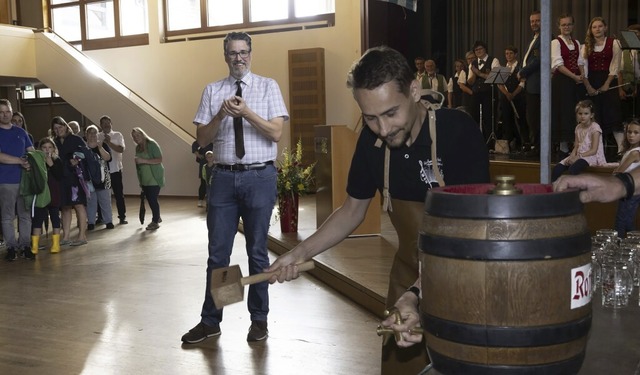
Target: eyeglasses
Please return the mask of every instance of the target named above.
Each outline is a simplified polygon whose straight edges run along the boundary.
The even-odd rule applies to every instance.
[[[238,52],[233,51],[231,52],[227,52],[226,55],[232,59],[236,59],[238,55],[239,56],[244,59],[248,57],[251,51],[243,50],[242,50]]]

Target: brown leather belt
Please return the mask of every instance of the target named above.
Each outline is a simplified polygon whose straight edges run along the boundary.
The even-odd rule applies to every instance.
[[[264,163],[244,164],[235,164],[231,165],[219,164],[215,164],[215,168],[218,169],[228,171],[241,171],[258,170],[265,169],[269,165],[273,165],[273,161],[269,161]]]

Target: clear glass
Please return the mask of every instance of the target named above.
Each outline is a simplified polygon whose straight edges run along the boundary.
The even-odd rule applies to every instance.
[[[120,0],[119,4],[120,14],[120,35],[124,36],[131,35],[147,34],[149,29],[147,13],[147,0]]]
[[[618,240],[618,234],[616,230],[612,229],[600,229],[596,231],[595,239],[600,242],[604,241],[609,242],[617,242]]]
[[[629,238],[640,238],[640,231],[630,231],[626,233],[626,237]]]
[[[621,241],[621,248],[623,255],[628,256],[627,264],[630,272],[633,278],[634,286],[640,286],[640,237],[629,236]]]
[[[288,19],[288,0],[273,0],[269,1],[261,0],[250,0],[250,22],[255,22]]]
[[[602,269],[600,263],[594,254],[592,254],[592,271],[591,275],[592,279],[591,278],[592,286],[592,291],[595,293],[600,286],[601,284],[601,275]]]
[[[109,0],[86,4],[86,22],[87,28],[86,32],[88,40],[95,39],[111,38],[115,36],[115,20],[113,0]]]
[[[173,31],[198,28],[202,27],[200,19],[200,0],[167,0],[167,13],[168,21],[167,28],[169,31]]]
[[[243,22],[243,0],[207,0],[207,7],[208,11],[207,18],[208,26],[220,26],[234,24],[238,24]]]
[[[316,15],[323,14],[335,13],[335,0],[294,0],[295,17],[301,17],[312,16]]]
[[[609,259],[602,265],[602,306],[608,308],[622,308],[627,306],[629,302],[629,297],[633,289],[633,281],[625,262]]]
[[[81,41],[80,9],[79,6],[71,6],[69,7],[56,8],[52,9],[52,30],[68,42],[73,41]]]

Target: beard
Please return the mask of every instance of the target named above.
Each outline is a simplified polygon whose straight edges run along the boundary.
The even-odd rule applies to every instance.
[[[388,136],[382,139],[385,141],[389,148],[394,149],[400,148],[406,144],[410,137],[410,133],[405,131],[406,130],[402,129],[397,132],[391,136]]]
[[[247,64],[243,63],[239,63],[237,64],[232,64],[231,67],[231,74],[234,78],[239,79],[243,78],[247,72],[249,68]]]

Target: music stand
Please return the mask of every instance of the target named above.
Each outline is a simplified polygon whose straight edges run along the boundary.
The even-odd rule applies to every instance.
[[[621,31],[621,36],[620,40],[621,44],[621,49],[640,50],[640,40],[634,31]]]
[[[622,50],[636,50],[640,51],[640,40],[637,35],[635,31],[621,31],[620,44]],[[633,81],[633,90],[638,86],[638,82],[637,78],[635,74],[635,67],[637,55],[636,56],[632,55],[632,61]],[[636,98],[631,97],[632,103],[632,114],[634,118],[636,115]]]
[[[511,69],[507,67],[495,67],[490,71],[488,76],[483,83],[491,85],[492,109],[491,129],[492,129],[491,133],[488,138],[486,143],[489,144],[490,140],[496,141],[495,128],[495,89],[494,85],[499,84],[505,84],[511,74]]]

